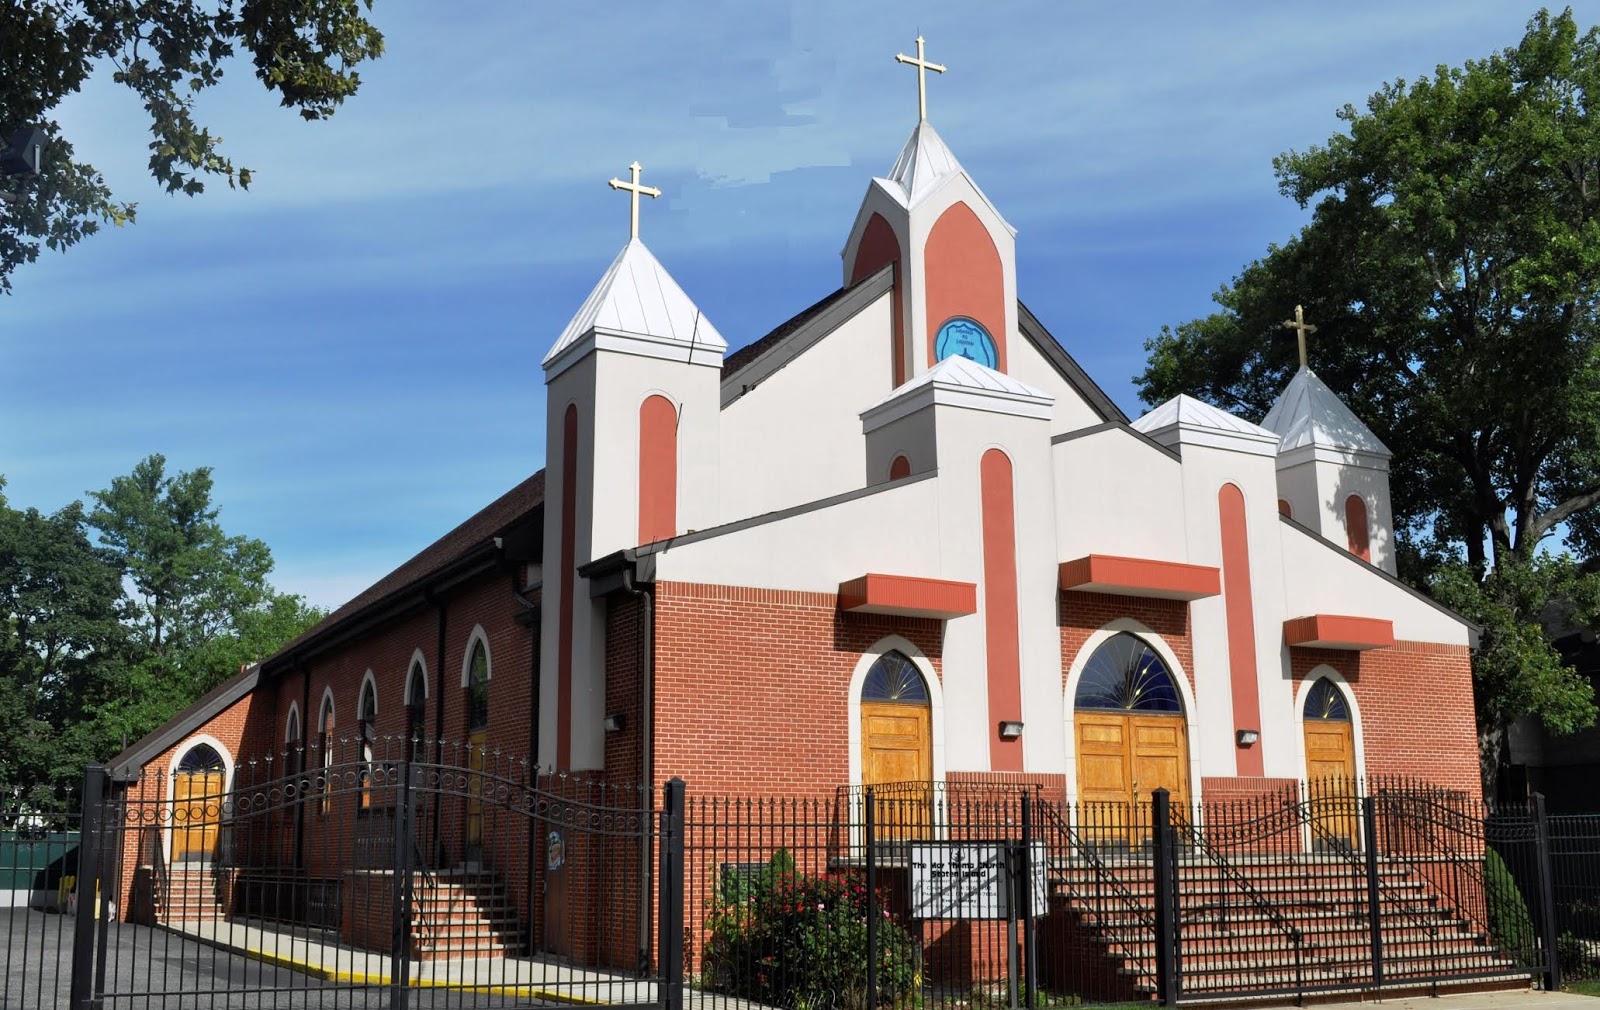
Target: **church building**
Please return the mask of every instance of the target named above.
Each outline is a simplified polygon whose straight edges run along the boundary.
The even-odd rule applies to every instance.
[[[924,111],[883,176],[869,179],[852,220],[841,220],[840,288],[757,339],[721,333],[641,239],[641,167],[610,183],[632,202],[632,232],[559,334],[527,334],[545,386],[545,466],[261,664],[247,670],[113,761],[112,776],[129,787],[189,768],[231,780],[251,758],[334,735],[440,739],[524,757],[536,767],[651,787],[678,776],[693,793],[745,797],[812,795],[872,783],[1037,783],[1052,800],[1136,805],[1162,786],[1180,811],[1329,777],[1407,776],[1471,795],[1480,787],[1470,664],[1476,628],[1396,579],[1389,451],[1304,361],[1266,417],[1246,419],[1182,395],[1134,419],[1123,414],[1021,298],[1016,266],[1027,245],[927,119]]]

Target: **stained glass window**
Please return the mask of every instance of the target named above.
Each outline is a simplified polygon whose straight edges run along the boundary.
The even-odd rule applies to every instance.
[[[929,701],[927,687],[917,667],[907,656],[894,649],[883,654],[869,670],[862,688],[862,701],[893,702],[927,705]]]
[[[1143,640],[1132,634],[1124,632],[1115,635],[1099,646],[1091,656],[1080,679],[1074,703],[1078,708],[1156,713],[1181,713],[1183,709],[1180,695],[1171,673],[1156,652]]]
[[[474,643],[469,665],[468,702],[469,730],[474,731],[486,728],[489,720],[489,676],[487,656],[482,641]]]
[[[202,773],[224,770],[225,766],[221,757],[213,747],[204,743],[199,743],[187,751],[181,759],[177,770],[181,773]]]
[[[421,738],[423,734],[426,692],[426,673],[420,662],[413,664],[408,676],[406,695],[407,729],[411,760],[420,762],[422,754],[422,743]]]
[[[1312,685],[1305,704],[1304,713],[1305,718],[1332,721],[1351,721],[1348,704],[1342,692],[1332,680],[1326,677],[1321,677]]]

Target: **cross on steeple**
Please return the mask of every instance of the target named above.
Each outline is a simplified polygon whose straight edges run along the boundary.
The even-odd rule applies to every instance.
[[[631,173],[631,182],[624,182],[616,178],[609,180],[610,187],[617,190],[625,190],[631,193],[630,239],[637,239],[639,235],[639,221],[640,195],[646,195],[656,199],[662,195],[662,190],[640,184],[641,165],[636,161],[629,166]]]
[[[919,104],[919,121],[926,121],[926,71],[930,70],[941,74],[947,71],[945,66],[926,61],[924,57],[924,38],[919,35],[916,39],[917,53],[916,57],[910,57],[903,54],[896,54],[897,62],[914,65],[917,69]]]
[[[1295,305],[1294,320],[1288,320],[1283,323],[1284,328],[1296,330],[1298,339],[1299,363],[1302,368],[1307,367],[1307,349],[1306,336],[1317,331],[1317,327],[1304,321],[1303,309],[1301,305]]]

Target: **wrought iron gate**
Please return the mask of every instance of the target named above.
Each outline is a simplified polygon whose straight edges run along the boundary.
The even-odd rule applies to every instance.
[[[682,1004],[674,937],[681,937],[681,890],[661,867],[681,864],[681,786],[655,790],[573,775],[540,773],[521,757],[458,742],[370,738],[324,742],[237,764],[230,781],[207,796],[154,772],[135,784],[109,786],[103,769],[90,769],[85,788],[84,877],[99,886],[99,916],[79,916],[74,941],[72,1009],[240,1004],[252,1006],[510,1006],[560,1001],[672,1007]]]

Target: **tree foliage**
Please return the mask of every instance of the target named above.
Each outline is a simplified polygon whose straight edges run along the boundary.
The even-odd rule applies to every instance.
[[[1317,372],[1395,452],[1393,502],[1402,577],[1435,592],[1487,627],[1477,668],[1480,713],[1491,720],[1534,712],[1567,727],[1594,720],[1590,686],[1559,665],[1538,632],[1539,600],[1591,590],[1571,564],[1538,559],[1560,533],[1580,556],[1594,558],[1600,541],[1600,119],[1600,33],[1579,30],[1571,14],[1538,13],[1519,44],[1460,68],[1440,67],[1430,78],[1386,84],[1360,109],[1348,105],[1338,114],[1345,127],[1325,144],[1274,160],[1281,192],[1312,212],[1309,225],[1250,265],[1214,296],[1221,311],[1163,331],[1148,343],[1149,364],[1138,382],[1147,403],[1185,391],[1246,415],[1262,416],[1295,368],[1294,339],[1281,324],[1299,302],[1318,327],[1311,354]]]
[[[13,509],[0,494],[0,755],[0,807],[14,802],[45,804],[45,797],[72,791],[90,761],[105,761],[247,664],[261,660],[324,616],[300,597],[275,591],[266,580],[273,564],[265,543],[225,534],[217,520],[209,468],[167,476],[162,456],[148,457],[94,496],[92,513],[77,501],[53,514]]]
[[[101,223],[123,224],[133,220],[136,205],[117,201],[97,170],[77,160],[72,146],[49,114],[66,97],[80,91],[94,73],[105,73],[138,96],[150,121],[149,170],[169,193],[199,194],[207,176],[224,177],[231,186],[249,187],[250,172],[221,151],[222,140],[195,118],[195,99],[219,81],[233,56],[246,55],[263,85],[306,119],[326,118],[359,87],[358,64],[383,54],[383,36],[365,17],[372,0],[17,0],[0,5],[0,139],[24,123],[42,125],[50,138],[38,180],[0,180],[0,190],[15,198],[0,214],[0,293],[9,291],[11,271],[36,258],[41,244],[60,250],[95,232]]]

